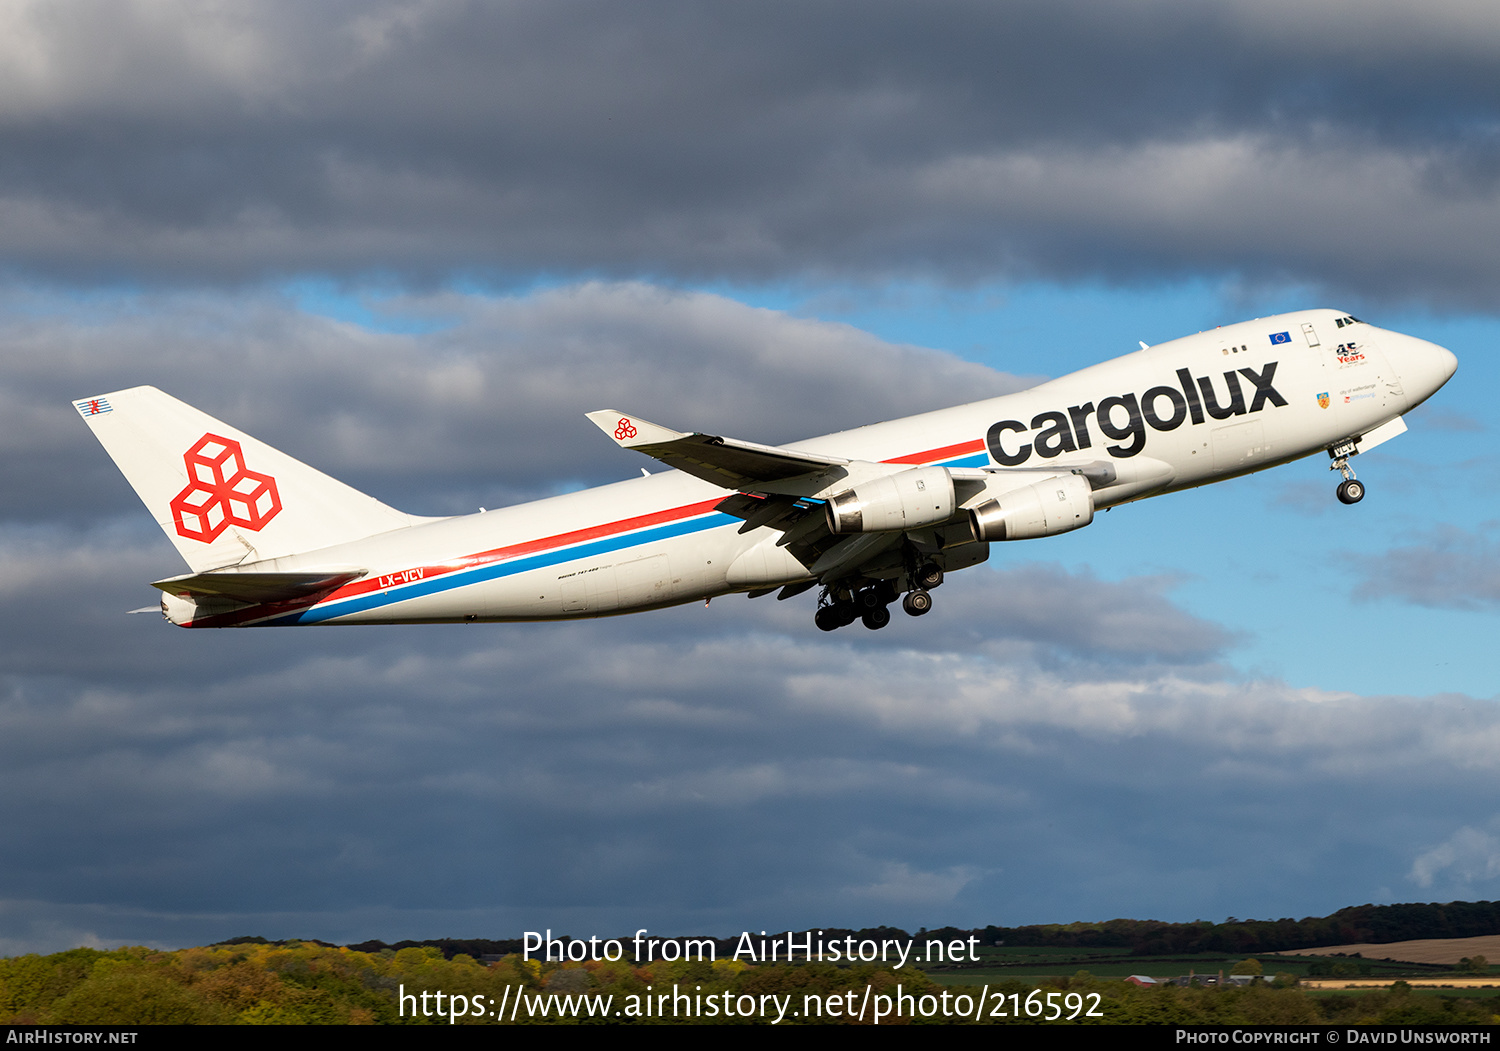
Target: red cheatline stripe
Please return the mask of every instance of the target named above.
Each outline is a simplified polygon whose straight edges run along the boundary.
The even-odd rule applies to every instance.
[[[489,560],[515,557],[554,547],[570,545],[620,532],[624,532],[710,512],[725,498],[721,496],[701,502],[573,531],[475,554],[471,558]]]
[[[715,498],[702,502],[607,523],[472,554],[439,566],[418,567],[425,578],[441,575],[479,563],[513,558],[547,549],[569,545],[710,512],[723,498]],[[890,459],[882,462],[897,464],[922,464],[982,451],[985,447],[983,440],[973,440]],[[348,597],[381,589],[380,577],[349,584],[328,596],[324,601]]]
[[[556,547],[562,547],[602,537],[708,513],[724,498],[718,497],[710,500],[612,522],[476,553],[439,565],[416,567],[354,582],[313,600],[307,599],[286,600],[233,611],[194,622],[194,626],[225,626],[251,619],[261,619],[374,591],[448,574],[486,562],[498,561]],[[419,571],[421,576],[406,576]],[[401,578],[390,583],[392,576]]]
[[[974,440],[889,459],[881,462],[897,464],[924,464],[936,461],[950,459],[964,454],[984,451],[984,440]]]
[[[315,603],[296,600],[236,611],[207,619],[221,624],[266,616],[266,608],[284,607],[290,609],[346,598],[420,579],[427,579],[464,569],[480,563],[517,557],[543,550],[575,544],[617,533],[625,532],[711,512],[724,497],[718,497],[697,503],[597,525],[460,557],[441,565],[417,567],[351,583],[323,597]],[[973,440],[881,461],[893,464],[923,464],[981,451],[985,448],[983,440]],[[419,571],[421,576],[383,585],[381,580]]]
[[[723,498],[719,497],[706,501],[642,515],[475,553],[440,565],[417,567],[393,575],[421,571],[421,579],[427,579],[471,567],[477,564],[513,558],[543,550],[571,545],[606,536],[629,531],[710,512]],[[345,586],[325,597],[322,601],[337,600],[405,583],[418,578],[383,584],[381,579],[389,579],[393,573],[383,577],[368,578]]]

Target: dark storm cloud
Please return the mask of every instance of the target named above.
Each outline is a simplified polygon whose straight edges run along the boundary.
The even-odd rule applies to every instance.
[[[974,650],[963,632],[969,590],[1019,594],[1043,580],[1059,604],[1084,607],[1102,586],[1090,576],[1026,566],[946,584],[930,617],[834,638],[808,632],[805,604],[734,598],[639,617],[556,625],[185,633],[146,617],[102,619],[77,594],[87,578],[69,569],[50,592],[37,581],[0,597],[4,631],[33,618],[100,651],[71,660],[52,643],[53,668],[12,670],[0,683],[0,848],[7,859],[0,944],[14,951],[122,941],[199,942],[249,931],[345,939],[451,934],[502,936],[545,924],[582,935],[652,929],[733,931],[770,924],[979,923],[1071,917],[1081,894],[1095,909],[1160,914],[1337,907],[1344,898],[1310,901],[1296,876],[1314,868],[1346,895],[1416,870],[1442,881],[1441,865],[1415,855],[1453,830],[1485,822],[1500,726],[1491,707],[1465,699],[1370,699],[1228,679],[1210,665],[1143,668],[1101,660],[1090,675],[1055,671],[1054,649],[1076,662],[1070,632],[990,630],[993,657]],[[30,556],[65,567],[96,557],[101,580],[113,576],[109,555],[68,540]],[[1194,619],[1151,598],[1141,604],[1142,623],[1192,631]],[[1319,820],[1271,821],[1261,809],[1297,811],[1309,791],[1320,797]],[[1159,596],[1158,581],[1125,580],[1114,594]],[[1140,882],[1122,889],[1122,867]]]
[[[454,274],[593,273],[752,280],[799,275],[861,280],[908,276],[963,281],[1014,275],[1131,279],[1210,273],[1488,303],[1499,230],[1496,60],[1500,19],[1471,5],[1090,3],[477,4],[458,1],[330,7],[268,2],[219,7],[163,2],[125,6],[77,0],[13,11],[0,50],[0,232],[12,267],[73,279],[94,275],[242,279],[314,270],[438,279]]]

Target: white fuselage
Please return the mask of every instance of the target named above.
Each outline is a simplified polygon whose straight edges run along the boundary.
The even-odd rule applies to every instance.
[[[1099,507],[1209,483],[1311,455],[1386,425],[1431,395],[1453,374],[1454,355],[1430,343],[1354,321],[1335,311],[1318,309],[1224,327],[1141,350],[1011,395],[792,443],[787,448],[863,461],[1051,473],[1100,462],[1114,468],[1106,485],[1095,481],[1094,504]],[[765,526],[741,533],[742,520],[714,509],[731,492],[678,471],[665,472],[504,509],[413,525],[347,544],[274,560],[264,568],[291,572],[328,565],[358,565],[369,572],[310,605],[188,612],[171,619],[194,626],[281,624],[533,620],[623,613],[806,580],[810,572],[776,542],[783,534]]]

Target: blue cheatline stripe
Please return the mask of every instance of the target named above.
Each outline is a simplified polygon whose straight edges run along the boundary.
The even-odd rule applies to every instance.
[[[419,597],[644,544],[699,532],[741,522],[740,518],[720,513],[712,513],[703,517],[517,559],[459,571],[424,581],[313,607],[277,618],[250,623],[263,626],[282,626],[315,624]],[[949,467],[985,467],[991,464],[985,452],[941,463]]]
[[[570,547],[446,574],[431,580],[403,585],[385,592],[375,592],[314,607],[288,615],[257,623],[271,626],[313,624],[407,600],[632,547],[704,531],[742,521],[732,515],[712,513],[706,516]]]
[[[947,467],[971,467],[980,468],[990,466],[990,462],[987,452],[950,461],[944,461],[941,465]]]

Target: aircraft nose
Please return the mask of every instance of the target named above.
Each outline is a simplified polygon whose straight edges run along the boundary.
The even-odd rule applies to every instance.
[[[1395,353],[1390,356],[1412,407],[1424,401],[1442,387],[1456,372],[1458,362],[1456,356],[1444,347],[1412,337],[1402,337]]]
[[[1435,345],[1429,345],[1438,357],[1437,372],[1439,376],[1438,387],[1442,386],[1455,374],[1458,364],[1456,355],[1445,348]]]

